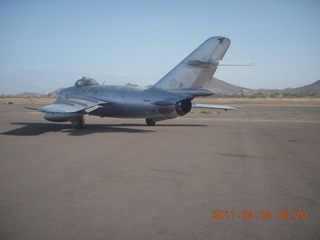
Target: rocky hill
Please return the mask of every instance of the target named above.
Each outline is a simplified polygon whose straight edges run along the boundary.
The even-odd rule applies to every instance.
[[[270,90],[268,89],[259,89],[254,91],[260,93],[267,95],[272,96],[280,95],[278,96],[320,96],[320,80],[317,81],[311,84],[296,88],[292,88],[280,89],[279,90],[275,89]]]
[[[273,97],[278,96],[320,96],[320,80],[317,81],[311,84],[296,88],[276,89],[252,89],[236,86],[225,82],[214,77],[213,80],[210,84],[209,87],[217,93],[217,95],[221,95],[234,96],[238,95],[247,96],[254,96],[252,95],[261,96]]]
[[[315,95],[320,95],[320,80],[317,81],[309,85],[305,85],[305,86],[288,90],[288,92],[295,94]]]
[[[213,78],[208,87],[214,91],[215,92],[219,94],[231,95],[236,94],[241,94],[250,90],[246,88],[233,85],[229,83],[223,81],[216,78]]]

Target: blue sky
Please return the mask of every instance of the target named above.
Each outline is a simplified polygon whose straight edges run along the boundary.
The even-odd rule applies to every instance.
[[[276,88],[297,87],[309,84],[320,79],[320,1],[316,0],[216,1],[212,0],[184,1],[138,1],[102,1],[92,0],[88,1],[10,0],[0,0],[0,93],[9,93],[23,89],[29,91],[31,87],[49,93],[57,88],[69,86],[83,76],[92,76],[99,82],[106,81],[107,84],[124,84],[129,81],[142,85],[148,85],[156,82],[206,39],[212,36],[225,36],[231,39],[232,43],[222,62],[229,63],[256,63],[255,67],[220,67],[214,76],[235,85],[251,88]]]

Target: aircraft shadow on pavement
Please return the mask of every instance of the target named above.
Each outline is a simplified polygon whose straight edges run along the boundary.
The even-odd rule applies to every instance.
[[[51,132],[60,132],[67,133],[72,136],[79,136],[97,133],[119,132],[132,133],[145,133],[156,132],[157,127],[205,127],[208,125],[186,124],[160,124],[156,126],[149,127],[144,124],[87,124],[84,129],[79,130],[77,129],[73,129],[70,124],[52,123],[34,123],[18,122],[14,122],[13,125],[21,125],[21,127],[1,133],[4,135],[29,136],[35,136]],[[138,128],[148,128],[150,129],[137,129]]]
[[[79,130],[77,129],[73,129],[70,124],[40,123],[34,123],[16,122],[10,124],[17,125],[22,125],[21,127],[2,133],[4,135],[28,136],[35,136],[51,132],[58,132],[67,133],[72,136],[79,136],[97,133],[119,132],[132,133],[142,133],[155,132],[151,130],[140,129],[126,128],[119,125],[97,124],[87,124],[84,129]]]
[[[156,126],[152,126],[151,128],[164,127],[207,127],[208,125],[192,124],[163,124],[159,123],[159,125],[157,122]],[[146,127],[146,125],[144,124],[121,124],[121,126],[142,126]]]

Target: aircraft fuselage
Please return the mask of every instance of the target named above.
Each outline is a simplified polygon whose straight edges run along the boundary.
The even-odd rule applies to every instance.
[[[155,88],[150,88],[131,86],[121,86],[93,85],[95,86],[75,87],[67,88],[61,91],[58,97],[58,100],[62,100],[70,98],[76,98],[81,96],[81,98],[88,97],[107,103],[89,113],[91,115],[103,117],[136,118],[154,118],[158,119],[167,118],[174,118],[180,115],[184,115],[191,110],[191,101],[193,98],[188,95],[172,93],[167,91]]]

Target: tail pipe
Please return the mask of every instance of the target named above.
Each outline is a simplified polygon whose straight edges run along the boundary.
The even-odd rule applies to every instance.
[[[181,116],[183,116],[190,112],[192,108],[192,106],[191,99],[188,99],[181,101],[177,103],[176,104],[175,106],[177,114]]]

